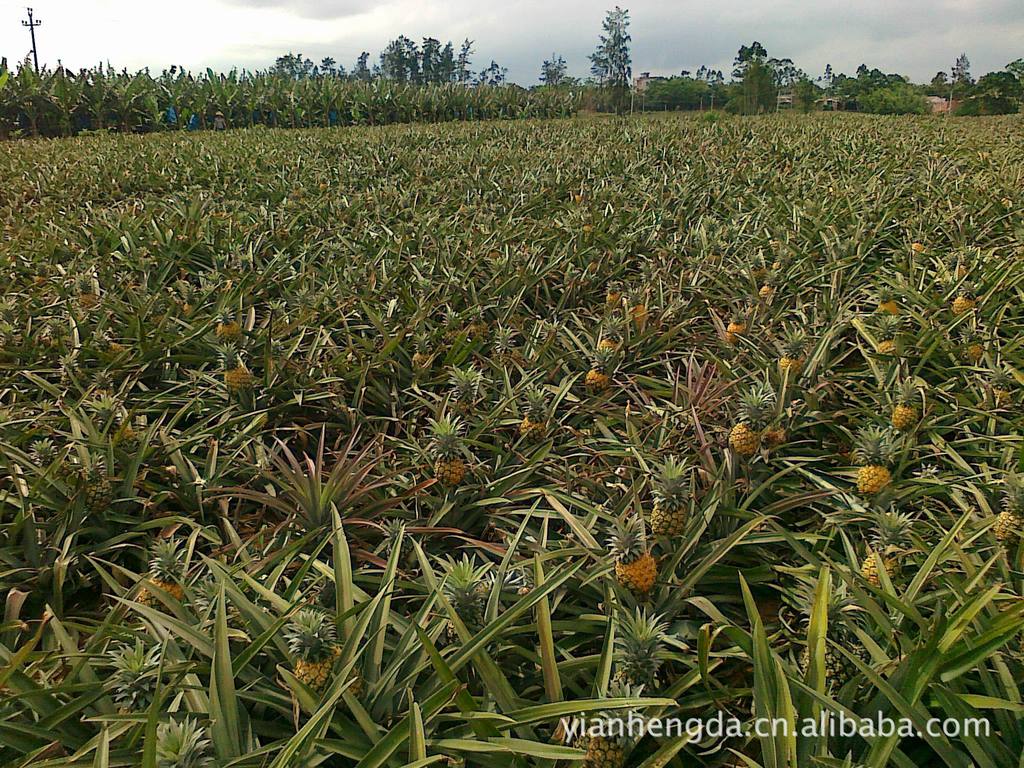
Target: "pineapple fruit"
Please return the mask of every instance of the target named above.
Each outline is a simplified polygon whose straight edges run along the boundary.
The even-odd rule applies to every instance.
[[[725,341],[730,345],[734,345],[738,343],[740,337],[747,332],[748,326],[746,317],[741,313],[734,313],[726,327],[725,336]]]
[[[608,348],[598,348],[595,354],[590,368],[585,377],[585,384],[588,390],[595,392],[603,391],[611,385],[611,378],[614,372],[616,351]]]
[[[647,546],[644,522],[641,517],[632,517],[617,526],[609,540],[609,550],[614,559],[616,578],[621,585],[640,595],[645,595],[653,588],[657,574],[657,563]]]
[[[883,314],[878,316],[874,324],[877,341],[877,353],[884,355],[896,355],[899,351],[899,336],[902,325],[902,318],[897,315]]]
[[[860,494],[871,495],[879,493],[891,483],[892,477],[890,467],[895,457],[896,449],[894,437],[888,428],[873,426],[864,429],[858,434],[853,452],[853,458],[859,465],[857,476],[857,486]]]
[[[731,429],[729,437],[729,445],[738,456],[751,457],[761,446],[762,434],[771,418],[776,402],[776,395],[769,384],[763,383],[747,389],[741,396],[737,422]]]
[[[217,318],[215,328],[215,335],[217,339],[225,343],[229,343],[234,344],[239,342],[243,335],[242,327],[235,319],[227,315],[222,315]]]
[[[586,752],[580,768],[620,768],[624,766],[633,741],[627,725],[631,714],[629,710],[608,710],[597,713],[588,723],[589,728],[593,730],[593,734],[585,734],[578,745],[585,748]],[[614,679],[608,689],[608,698],[639,698],[643,692],[643,686],[635,686]]]
[[[430,365],[432,358],[429,341],[426,335],[419,335],[416,340],[415,345],[415,351],[412,357],[412,363],[414,368],[419,371],[426,369]]]
[[[895,291],[886,285],[877,290],[877,312],[898,315],[900,312],[900,306]]]
[[[159,539],[154,543],[149,564],[149,573],[146,581],[150,585],[159,589],[180,601],[184,595],[184,590],[181,582],[184,576],[183,554],[179,548],[178,542],[174,538]],[[137,598],[138,602],[145,605],[155,605],[157,601],[154,595],[144,586],[139,592]]]
[[[439,482],[448,486],[458,486],[463,480],[466,473],[466,466],[463,456],[463,446],[461,438],[462,421],[457,417],[444,416],[429,421],[432,433],[430,451],[434,459],[434,473]]]
[[[606,306],[610,308],[617,307],[621,304],[623,296],[623,289],[621,283],[614,281],[608,284],[608,286],[606,290],[605,299]]]
[[[458,407],[464,411],[468,410],[479,400],[483,393],[485,385],[485,378],[483,373],[475,368],[460,368],[454,367],[450,373],[449,382],[453,399]]]
[[[799,374],[805,362],[807,341],[805,333],[796,327],[788,331],[781,346],[781,354],[779,360],[779,368],[782,373],[795,377]]]
[[[975,309],[976,305],[976,299],[972,286],[965,284],[958,288],[952,303],[952,310],[953,314],[958,316],[963,315]]]
[[[660,536],[680,536],[684,531],[688,520],[690,507],[690,481],[685,462],[677,461],[674,457],[668,459],[661,468],[653,482],[654,496],[654,504],[650,518],[651,529],[654,534]]]
[[[918,422],[920,415],[916,402],[919,396],[919,390],[913,379],[908,378],[900,383],[894,397],[894,405],[891,416],[890,422],[893,428],[902,432],[912,430]]]
[[[998,371],[991,376],[990,383],[994,404],[1000,408],[1009,406],[1012,402],[1013,390],[1015,382],[1013,378],[1008,371]]]
[[[536,387],[532,387],[526,391],[526,412],[519,426],[519,433],[522,438],[528,440],[539,440],[545,436],[548,426],[548,406],[544,391]]]
[[[609,350],[613,352],[618,351],[621,347],[625,334],[625,329],[624,324],[621,319],[614,317],[609,319],[597,347],[598,350]]]
[[[328,682],[338,650],[336,629],[333,623],[324,612],[314,608],[307,608],[297,611],[284,635],[293,658],[294,677],[315,691],[321,691]]]
[[[106,470],[106,462],[102,457],[94,456],[90,458],[88,467],[80,467],[78,474],[78,491],[81,495],[86,509],[91,512],[100,513],[109,506],[113,498],[113,486]]]
[[[254,377],[242,360],[240,353],[233,345],[224,345],[220,351],[224,382],[229,392],[237,393],[252,388],[254,381]]]
[[[1003,507],[998,516],[994,529],[994,534],[998,542],[1007,550],[1011,550],[1020,540],[1024,526],[1024,481],[1015,473],[1011,473],[1006,476],[1003,503]]]
[[[891,579],[899,565],[898,557],[905,549],[910,529],[913,521],[907,514],[893,512],[882,512],[877,517],[875,530],[870,549],[862,562],[861,569],[861,576],[876,588],[881,586],[880,572],[884,570]]]
[[[835,589],[828,599],[828,615],[827,624],[830,637],[826,639],[824,655],[824,669],[826,686],[834,691],[840,689],[861,673],[854,663],[838,648],[841,647],[867,663],[869,656],[847,623],[853,601],[847,595],[844,584]],[[801,604],[805,606],[805,622],[809,624],[810,616],[806,613],[814,603],[814,589],[801,589]],[[799,658],[801,674],[806,677],[810,662],[809,650],[805,645]]]
[[[646,327],[649,317],[649,311],[645,302],[641,299],[637,304],[632,304],[629,309],[629,316],[638,332],[642,332]]]
[[[618,651],[617,660],[616,678],[622,682],[637,686],[642,686],[648,690],[656,690],[658,686],[658,673],[663,662],[664,649],[663,642],[668,626],[659,615],[652,615],[643,610],[638,609],[634,612],[625,614],[620,624],[620,632],[616,634],[615,643]]]

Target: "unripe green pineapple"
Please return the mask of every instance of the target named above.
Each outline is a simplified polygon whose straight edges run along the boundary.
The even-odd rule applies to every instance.
[[[537,440],[543,438],[547,431],[548,423],[548,408],[546,396],[543,390],[537,387],[530,387],[526,393],[526,412],[519,426],[519,432],[521,437],[527,440]]]
[[[154,543],[151,553],[147,581],[150,585],[159,588],[180,602],[185,594],[181,583],[184,577],[184,566],[183,553],[179,548],[177,540],[173,538],[159,539]],[[147,588],[143,587],[138,594],[137,601],[146,605],[155,605],[158,601]]]
[[[419,334],[416,339],[415,346],[415,351],[412,357],[412,364],[416,370],[421,371],[429,367],[432,357],[430,342],[429,338],[424,334]]]
[[[473,407],[481,397],[485,387],[486,380],[482,372],[474,368],[461,369],[456,367],[451,370],[449,381],[453,399],[459,408],[467,410]]]
[[[836,691],[860,674],[855,664],[835,646],[838,645],[865,662],[869,661],[868,653],[850,627],[848,623],[854,621],[853,609],[856,603],[848,596],[845,584],[834,587],[828,598],[827,609],[828,615],[827,619],[828,635],[825,646],[824,665],[826,686]],[[813,586],[806,586],[797,590],[797,597],[803,608],[805,624],[809,625],[811,608],[814,604],[815,591]],[[809,649],[805,645],[799,657],[801,675],[806,676],[810,661]]]
[[[285,636],[289,650],[293,657],[294,676],[301,682],[315,691],[321,691],[328,681],[338,650],[336,630],[334,624],[323,611],[313,608],[307,608],[297,611],[285,632]]]
[[[643,519],[639,517],[630,517],[623,523],[617,524],[608,542],[608,549],[614,559],[616,578],[621,585],[640,595],[646,594],[653,588],[657,575],[657,562],[651,553],[647,544]]]
[[[618,650],[616,676],[621,680],[632,685],[641,685],[651,692],[658,689],[658,673],[664,661],[664,649],[663,642],[668,626],[659,615],[650,615],[646,611],[637,609],[634,613],[626,613],[620,623],[620,631],[615,638],[615,643]]]
[[[432,433],[430,451],[434,459],[434,474],[440,483],[450,486],[455,486],[461,483],[466,473],[466,466],[463,457],[464,448],[461,437],[462,423],[458,417],[441,416],[441,418],[429,420]]]
[[[160,646],[146,648],[141,639],[137,639],[134,646],[122,645],[109,651],[107,655],[112,669],[111,679],[114,702],[118,705],[119,711],[125,714],[143,712],[151,705],[157,685],[160,662]]]
[[[102,456],[91,456],[88,465],[78,468],[78,489],[86,509],[91,512],[102,512],[108,508],[113,498],[113,488],[111,480],[106,471],[106,462]]]
[[[459,560],[446,559],[441,564],[446,576],[443,586],[443,593],[469,631],[474,634],[483,628],[484,617],[489,589],[485,578],[488,570],[488,565],[478,566],[475,559],[465,555]],[[457,640],[457,633],[450,620],[447,631],[450,640]]]
[[[656,536],[679,536],[685,531],[690,509],[690,477],[686,464],[671,456],[661,468],[653,483],[654,491],[654,506],[650,516],[651,530]]]
[[[853,454],[854,460],[860,465],[857,474],[857,485],[860,493],[868,495],[877,494],[890,484],[892,476],[889,468],[895,458],[896,448],[894,438],[890,429],[875,426],[871,426],[861,430],[856,439]]]
[[[211,742],[206,736],[206,732],[192,717],[187,717],[182,721],[172,720],[157,727],[156,755],[158,768],[206,768],[215,765],[210,754]]]
[[[1009,551],[1020,541],[1024,527],[1024,481],[1016,473],[1010,472],[1004,480],[1005,485],[1003,507],[994,526],[994,534],[998,542]]]

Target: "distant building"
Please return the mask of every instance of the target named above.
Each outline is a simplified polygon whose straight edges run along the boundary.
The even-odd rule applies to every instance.
[[[665,80],[666,78],[659,76],[652,76],[650,72],[642,72],[639,77],[635,78],[634,85],[636,92],[643,93],[651,82]]]
[[[960,100],[949,100],[940,96],[926,96],[925,98],[929,106],[931,113],[936,114],[943,114],[953,112],[960,106]]]
[[[793,93],[779,93],[777,97],[777,109],[788,109],[793,107],[794,103],[794,97]]]

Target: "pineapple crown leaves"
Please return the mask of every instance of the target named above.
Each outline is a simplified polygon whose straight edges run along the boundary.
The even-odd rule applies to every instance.
[[[309,661],[321,661],[331,656],[337,646],[337,633],[334,624],[323,611],[313,608],[305,608],[296,612],[284,633],[289,650],[295,657]]]
[[[649,613],[644,609],[637,608],[631,613],[625,613],[620,621],[621,632],[615,637],[615,642],[626,655],[638,658],[649,658],[653,660],[660,660],[663,652],[662,643],[668,631],[668,623],[664,621],[661,615]]]
[[[617,523],[608,539],[608,550],[616,561],[628,564],[636,560],[647,552],[646,532],[643,519],[638,516],[631,516],[622,521]]]
[[[244,364],[241,353],[235,345],[231,344],[217,345],[217,354],[223,368],[226,370],[235,368]]]
[[[158,539],[152,547],[150,562],[150,575],[155,579],[165,582],[172,583],[177,581],[182,577],[184,564],[182,552],[179,548],[178,542],[174,538]]]
[[[477,565],[475,558],[465,555],[460,560],[447,558],[440,563],[446,575],[443,585],[443,593],[462,620],[471,626],[475,626],[483,617],[484,606],[491,582],[488,578],[489,564]]]
[[[608,348],[598,348],[592,356],[591,367],[595,370],[606,375],[611,375],[617,365],[618,359],[618,354],[616,350]]]
[[[450,387],[456,400],[463,403],[471,403],[480,397],[484,389],[486,381],[483,373],[474,368],[461,369],[455,366],[451,372],[449,378]]]
[[[738,412],[739,422],[755,426],[761,426],[770,421],[777,403],[777,397],[775,391],[769,383],[763,382],[749,388],[741,394]]]
[[[873,328],[877,336],[881,340],[893,340],[899,335],[904,323],[903,317],[899,315],[883,314],[873,316]]]
[[[1015,380],[1011,373],[1008,369],[1002,369],[992,372],[990,379],[990,383],[993,389],[1004,390],[1011,390],[1015,384]]]
[[[436,419],[429,419],[431,434],[430,450],[436,459],[453,459],[462,451],[462,433],[463,423],[457,416],[451,417],[442,415]]]
[[[786,357],[794,359],[801,358],[805,354],[809,339],[805,331],[798,327],[793,326],[787,329],[779,346],[782,354]]]
[[[909,536],[915,519],[909,514],[886,510],[875,514],[875,532],[872,540],[874,549],[883,555],[903,549],[909,541]]]
[[[213,765],[213,761],[209,754],[211,742],[206,736],[206,730],[198,725],[197,721],[187,716],[183,721],[172,721],[160,724],[157,729],[156,755],[158,768],[207,768]]]
[[[896,405],[911,406],[918,399],[921,390],[918,381],[911,377],[908,377],[897,384],[893,399]]]
[[[548,414],[548,409],[547,396],[544,390],[540,387],[531,385],[526,389],[524,397],[526,414],[533,422],[541,422],[546,421]]]
[[[1024,517],[1024,478],[1011,470],[1004,479],[1004,485],[1003,508],[1015,517]]]
[[[677,510],[689,503],[690,495],[690,476],[689,469],[685,460],[680,460],[675,457],[669,457],[660,468],[653,480],[653,493],[656,505],[670,511]]]
[[[137,639],[134,645],[122,645],[110,650],[107,655],[113,671],[112,678],[115,702],[125,709],[140,709],[148,706],[156,689],[161,659],[161,646],[146,647],[141,639]]]
[[[890,466],[894,461],[897,449],[896,437],[889,427],[869,426],[862,429],[857,435],[852,455],[860,466]]]
[[[634,707],[619,709],[607,709],[598,711],[592,720],[602,722],[605,738],[620,743],[627,743],[631,741],[631,729],[626,727],[632,715],[634,719],[637,713]],[[605,698],[612,699],[636,699],[642,697],[645,686],[621,679],[613,679],[610,684]]]
[[[628,329],[628,325],[625,320],[621,315],[610,315],[604,322],[600,331],[600,336],[616,343],[621,342],[624,338]]]

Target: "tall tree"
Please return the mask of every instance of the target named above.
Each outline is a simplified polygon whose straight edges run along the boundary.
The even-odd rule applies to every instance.
[[[493,59],[489,66],[480,72],[476,82],[481,85],[490,85],[494,86],[503,84],[506,80],[507,76],[507,68],[499,66]]]
[[[369,56],[369,52],[363,51],[359,56],[353,71],[353,77],[359,80],[368,81],[371,79],[372,75],[368,65]]]
[[[602,26],[603,32],[600,37],[596,50],[590,57],[592,73],[604,87],[610,89],[612,96],[612,103],[616,112],[621,112],[624,108],[632,74],[629,44],[631,39],[628,29],[630,20],[628,11],[617,7],[607,12]]]
[[[540,79],[544,85],[556,87],[565,83],[567,76],[567,65],[565,59],[560,55],[552,54],[551,58],[543,61]]]
[[[465,84],[471,80],[472,75],[471,68],[471,57],[474,52],[473,47],[473,41],[465,38],[461,46],[456,65],[456,77],[458,83]]]

